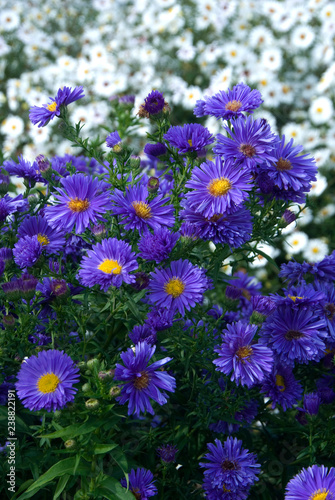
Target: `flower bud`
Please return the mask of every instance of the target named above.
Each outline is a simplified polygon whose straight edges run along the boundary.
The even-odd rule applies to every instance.
[[[93,370],[95,368],[99,368],[100,364],[99,360],[95,358],[91,359],[87,362],[87,368],[91,370]]]
[[[85,403],[86,408],[92,410],[97,409],[99,406],[99,401],[96,399],[90,398],[92,399],[88,399]]]
[[[159,179],[156,177],[150,177],[147,184],[148,191],[151,193],[155,193],[158,191],[159,187]]]
[[[15,317],[10,314],[8,315],[4,315],[2,319],[3,324],[5,327],[10,328],[14,326],[15,324]]]
[[[74,439],[70,439],[64,442],[64,447],[67,449],[72,450],[70,449],[75,449],[76,447],[76,441]]]
[[[115,386],[111,387],[111,388],[109,392],[110,397],[113,398],[117,397],[121,392],[121,391],[120,387],[116,386]]]
[[[91,387],[89,383],[85,383],[82,387],[82,392],[85,392],[83,393],[91,391]]]

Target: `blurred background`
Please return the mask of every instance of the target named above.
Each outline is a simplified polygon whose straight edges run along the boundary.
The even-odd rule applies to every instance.
[[[262,251],[275,259],[281,252],[282,257],[317,262],[335,248],[335,174],[335,128],[334,105],[335,81],[335,2],[323,0],[288,0],[282,1],[250,0],[74,0],[70,1],[1,0],[0,19],[0,140],[4,156],[16,160],[19,153],[32,162],[38,154],[60,155],[76,153],[58,132],[56,121],[43,128],[33,127],[28,118],[30,105],[43,105],[62,86],[84,86],[86,97],[70,107],[72,121],[85,123],[83,131],[85,137],[99,134],[103,139],[107,134],[103,126],[112,127],[111,110],[114,100],[126,95],[135,95],[134,115],[148,93],[153,89],[161,90],[172,109],[172,123],[200,122],[216,134],[223,125],[214,118],[198,119],[192,114],[197,99],[229,88],[241,81],[261,91],[264,103],[254,116],[266,118],[274,131],[302,145],[305,152],[314,156],[319,168],[318,180],[313,184],[307,206],[296,206],[292,209],[301,213],[299,220],[285,228],[286,241],[272,246],[264,244]],[[133,142],[135,155],[142,152],[148,127],[146,122]],[[266,259],[260,255],[253,264],[260,279],[266,279]],[[16,177],[17,190],[21,186]]]

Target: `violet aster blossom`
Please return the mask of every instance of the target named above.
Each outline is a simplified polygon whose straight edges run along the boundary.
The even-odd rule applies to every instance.
[[[211,241],[216,244],[218,243],[227,244],[232,248],[238,248],[251,238],[252,230],[252,218],[249,210],[242,206],[232,214],[222,213],[215,214],[208,218],[192,209],[185,203],[184,208],[180,213],[180,218],[185,221],[197,227],[198,233],[198,237],[206,241]]]
[[[142,258],[146,260],[153,260],[157,263],[159,263],[168,257],[176,243],[179,238],[180,234],[171,232],[168,228],[164,227],[160,227],[154,231],[154,234],[147,232],[144,233],[138,243],[139,254],[138,255]]]
[[[189,206],[206,217],[211,217],[216,214],[228,213],[232,213],[236,211],[248,197],[248,191],[252,190],[251,176],[249,172],[245,170],[236,168],[232,160],[224,161],[219,157],[215,157],[215,162],[207,161],[200,166],[193,169],[191,179],[186,182],[185,186],[193,191],[186,192],[186,199]]]
[[[249,388],[263,380],[266,375],[271,372],[273,365],[273,354],[271,349],[262,345],[253,343],[253,339],[257,331],[257,326],[248,324],[242,321],[239,321],[231,325],[227,325],[227,329],[223,330],[222,341],[221,345],[213,350],[219,354],[219,358],[212,362],[217,366],[216,370],[221,371],[228,376],[232,371],[231,381],[235,381],[236,385],[245,385]]]
[[[132,250],[130,245],[124,241],[120,241],[115,238],[109,238],[103,240],[92,247],[83,258],[81,262],[81,266],[78,273],[78,279],[84,286],[92,287],[98,284],[101,290],[107,291],[110,286],[120,287],[122,282],[129,283],[135,282],[135,276],[130,273],[139,267],[135,258],[135,254]]]
[[[39,352],[37,356],[32,356],[23,362],[20,370],[17,376],[17,381],[16,386],[17,394],[23,405],[31,411],[35,411],[43,409],[50,411],[58,410],[64,408],[68,402],[72,401],[77,390],[72,386],[79,381],[79,370],[74,364],[71,358],[62,351],[52,350]]]
[[[133,329],[128,335],[133,344],[136,344],[143,341],[147,342],[150,346],[154,345],[157,341],[157,336],[155,332],[149,327],[150,326],[145,324],[143,325],[136,325]]]
[[[273,410],[277,405],[281,405],[284,411],[294,406],[301,398],[303,391],[303,387],[295,378],[292,372],[292,369],[286,366],[280,364],[275,366],[271,374],[266,376],[262,384],[261,392],[271,399]]]
[[[333,342],[335,339],[335,286],[331,283],[319,282],[314,283],[314,288],[324,294],[325,300],[316,306],[316,314],[324,318],[326,323],[329,336]]]
[[[305,155],[301,155],[303,148],[302,146],[293,146],[293,138],[285,146],[285,135],[281,139],[278,135],[273,145],[273,149],[271,153],[275,160],[271,161],[269,159],[259,172],[265,171],[273,181],[275,186],[282,190],[302,191],[306,192],[310,191],[311,186],[311,182],[316,180],[317,167],[314,158]]]
[[[250,170],[254,170],[256,166],[262,164],[266,161],[276,161],[276,157],[273,153],[274,142],[277,138],[271,131],[270,127],[264,119],[254,119],[250,116],[246,118],[237,118],[233,123],[233,132],[228,127],[224,127],[228,133],[230,137],[223,136],[222,134],[217,134],[217,144],[213,150],[215,154],[222,155],[226,158],[234,159],[243,166],[247,167]]]
[[[243,83],[238,83],[232,90],[228,89],[227,92],[221,91],[212,96],[206,96],[204,101],[197,101],[194,111],[195,116],[199,117],[207,115],[215,116],[217,119],[230,120],[237,117],[242,116],[244,112],[253,113],[253,110],[257,109],[264,101],[262,100],[260,92],[257,90],[251,90],[249,86]]]
[[[285,500],[332,500],[335,496],[335,467],[330,468],[323,466],[314,465],[305,469],[304,467],[300,472],[290,480],[286,487]]]
[[[143,107],[146,112],[150,115],[154,115],[159,113],[163,110],[166,103],[164,99],[164,97],[162,93],[156,90],[153,90],[153,91],[149,93],[147,97],[145,98]]]
[[[189,310],[194,307],[197,303],[202,302],[204,292],[212,287],[211,282],[205,275],[206,271],[195,266],[187,260],[178,259],[180,260],[171,262],[170,267],[163,269],[157,269],[151,275],[151,280],[149,286],[150,295],[149,296],[149,302],[154,304],[160,307],[164,307],[174,311],[178,310],[180,314],[185,315],[185,309]]]
[[[29,181],[29,185],[33,184],[36,182],[40,182],[45,183],[45,181],[41,175],[37,162],[35,161],[32,163],[24,159],[22,155],[18,157],[18,164],[11,160],[6,160],[3,165],[3,168],[11,175],[15,175],[19,177],[23,177],[25,180]]]
[[[116,130],[108,135],[106,139],[106,143],[107,147],[112,148],[121,142],[121,138],[119,135],[118,131]]]
[[[62,250],[65,245],[65,238],[63,233],[51,228],[45,219],[39,215],[37,216],[33,216],[26,218],[20,226],[18,230],[18,234],[20,237],[27,236],[31,237],[36,235],[39,242],[47,254],[57,253]]]
[[[203,150],[205,147],[214,142],[214,138],[208,129],[199,124],[186,124],[182,126],[171,126],[167,133],[163,136],[165,140],[171,145],[177,148],[180,153],[185,153]]]
[[[296,310],[287,305],[279,305],[274,313],[272,313],[263,324],[261,329],[259,342],[270,347],[281,363],[289,366],[293,366],[294,362],[303,363],[307,363],[312,360],[318,361],[324,356],[324,352],[326,348],[325,342],[328,336],[326,324],[324,319],[317,316],[313,310],[299,309]]]
[[[138,416],[147,411],[154,416],[154,411],[150,402],[151,398],[160,405],[167,403],[167,395],[164,391],[174,392],[176,384],[175,378],[160,369],[164,365],[173,359],[168,357],[155,362],[150,365],[148,364],[155,352],[157,346],[151,346],[146,342],[139,342],[135,347],[135,353],[130,347],[126,352],[122,352],[121,356],[124,366],[118,363],[116,365],[114,379],[126,382],[121,391],[121,395],[116,399],[121,404],[128,402],[128,415],[134,414]]]
[[[15,245],[13,250],[14,260],[17,265],[21,268],[31,267],[37,262],[40,257],[42,253],[43,247],[39,241],[37,235],[32,236],[25,236],[19,239],[19,240]]]
[[[157,495],[157,489],[154,483],[154,477],[150,470],[142,468],[137,468],[135,471],[133,468],[129,474],[129,491],[133,494],[135,499],[144,500],[148,500],[148,498]],[[121,483],[123,487],[127,487],[127,482],[125,478],[121,479]]]
[[[81,173],[61,179],[62,188],[56,188],[59,194],[54,195],[58,204],[45,208],[45,217],[51,227],[65,230],[69,232],[76,226],[76,233],[83,233],[90,223],[95,224],[99,221],[105,221],[101,214],[105,213],[112,208],[109,194],[105,192],[106,183],[90,176],[84,174]]]
[[[49,123],[55,116],[59,116],[60,112],[61,106],[65,106],[84,97],[85,95],[82,86],[76,87],[72,90],[72,88],[64,86],[63,88],[58,89],[57,93],[55,98],[50,97],[50,102],[41,106],[33,106],[30,108],[29,119],[34,125],[38,124],[38,127],[43,127]]]
[[[111,207],[113,215],[120,215],[121,219],[120,223],[125,225],[125,230],[132,230],[137,229],[141,233],[149,228],[158,229],[163,225],[169,227],[174,225],[174,209],[173,205],[165,205],[171,199],[168,197],[163,198],[163,195],[159,194],[151,201],[148,200],[149,194],[147,187],[142,185],[128,186],[125,193],[115,188],[114,194],[110,197],[115,205]]]
[[[260,464],[256,463],[257,456],[242,447],[242,441],[236,438],[228,437],[223,443],[219,440],[215,438],[215,444],[209,443],[207,445],[209,452],[203,456],[209,462],[200,462],[199,466],[205,468],[204,475],[211,483],[213,487],[219,487],[224,494],[227,490],[233,493],[244,490],[252,485],[255,481],[259,481],[256,475],[260,473]]]

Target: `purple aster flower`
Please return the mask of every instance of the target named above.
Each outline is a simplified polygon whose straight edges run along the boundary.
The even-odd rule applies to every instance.
[[[311,264],[308,272],[312,274],[315,278],[321,281],[335,281],[335,251],[333,251],[331,255],[325,257],[322,261]]]
[[[295,378],[290,367],[282,365],[276,365],[271,373],[266,376],[262,384],[261,392],[263,393],[272,400],[272,408],[274,409],[279,403],[282,407],[285,412],[288,408],[292,408],[301,398],[303,391],[303,387]]]
[[[260,466],[256,461],[257,458],[255,454],[251,453],[246,449],[242,448],[242,441],[232,437],[228,437],[224,443],[215,438],[215,444],[209,443],[207,445],[209,452],[203,456],[209,462],[200,462],[200,466],[205,468],[204,475],[211,483],[213,487],[219,487],[223,493],[228,492],[234,493],[247,488],[251,486],[254,482],[258,480],[257,475],[260,471]]]
[[[312,360],[318,361],[324,356],[324,352],[326,348],[325,341],[327,337],[326,324],[323,318],[317,317],[313,310],[298,309],[298,310],[286,305],[278,305],[277,310],[270,315],[262,326],[260,333],[260,338],[259,342],[272,348],[281,363],[289,366],[294,364],[295,361],[299,363],[307,363]]]
[[[91,223],[95,224],[99,221],[105,221],[101,214],[105,213],[112,208],[109,194],[105,192],[107,185],[106,183],[95,178],[80,173],[60,180],[64,189],[56,188],[59,194],[54,195],[58,203],[45,209],[45,217],[51,227],[65,230],[70,232],[76,225],[76,233],[82,233]]]
[[[262,288],[262,284],[257,282],[253,276],[249,276],[244,272],[240,271],[235,273],[231,278],[225,278],[225,280],[229,285],[230,289],[234,289],[235,293],[234,298],[243,298],[250,301],[252,296],[258,295],[261,288]]]
[[[170,267],[165,269],[158,269],[151,274],[151,280],[149,285],[149,289],[151,293],[149,297],[149,302],[174,311],[178,310],[183,316],[185,313],[185,307],[188,311],[198,303],[202,301],[204,292],[211,287],[211,281],[205,275],[206,271],[195,266],[187,260],[178,259],[180,260],[171,262]]]
[[[325,282],[316,282],[313,287],[318,291],[324,294],[324,300],[319,303],[316,309],[316,314],[318,314],[325,319],[329,335],[333,342],[335,340],[335,287],[333,284]]]
[[[19,239],[19,240],[15,245],[13,250],[14,260],[17,265],[22,268],[31,267],[37,262],[40,257],[42,253],[43,247],[39,240],[37,235],[33,236],[25,236]]]
[[[227,92],[221,91],[212,96],[206,96],[204,101],[197,101],[196,107],[194,111],[195,116],[199,117],[207,115],[215,116],[217,119],[230,120],[237,117],[243,116],[243,112],[253,113],[253,110],[257,109],[264,101],[262,100],[260,92],[257,90],[251,90],[249,86],[243,83],[238,83],[232,90],[228,89]]]
[[[292,286],[287,289],[283,289],[285,296],[286,297],[282,297],[277,294],[271,294],[272,298],[275,302],[277,306],[279,305],[286,304],[290,306],[294,309],[300,309],[302,308],[307,309],[316,308],[316,306],[324,306],[326,299],[326,294],[321,290],[315,290],[312,284],[307,284],[303,279],[298,285]]]
[[[106,141],[107,147],[112,148],[121,142],[121,138],[119,135],[118,131],[114,131],[107,136]]]
[[[334,402],[335,398],[335,392],[329,387],[324,387],[320,386],[322,387],[318,387],[317,392],[318,395],[322,404],[330,404]]]
[[[135,326],[131,332],[128,335],[131,340],[134,344],[138,344],[138,343],[143,341],[147,342],[150,346],[154,345],[157,341],[157,336],[155,332],[149,327],[150,326],[146,324],[144,325],[139,325]]]
[[[276,304],[270,297],[259,295],[253,295],[251,298],[251,302],[253,309],[253,311],[257,312],[265,316],[269,316],[274,310],[276,308]]]
[[[50,101],[48,104],[43,104],[41,107],[37,106],[33,106],[30,108],[29,119],[34,125],[38,124],[38,127],[43,127],[49,123],[54,117],[60,115],[61,106],[65,106],[84,97],[85,95],[82,86],[76,87],[72,90],[72,88],[64,86],[63,88],[58,89],[56,96],[53,98],[49,97]]]
[[[126,382],[121,391],[121,395],[117,399],[121,405],[128,402],[128,415],[134,414],[137,416],[147,411],[154,416],[154,411],[150,402],[150,397],[160,405],[164,405],[167,401],[167,395],[164,391],[174,392],[176,384],[175,379],[159,368],[173,359],[168,357],[148,365],[149,361],[155,352],[156,346],[151,346],[146,342],[140,342],[135,347],[135,353],[131,348],[121,354],[121,358],[125,366],[116,363],[115,374],[115,379]]]
[[[178,449],[176,446],[169,444],[165,445],[160,446],[162,447],[158,447],[156,451],[161,460],[166,463],[170,463],[175,462],[175,456],[178,451]]]
[[[186,153],[190,152],[199,151],[203,149],[210,144],[214,143],[214,138],[208,129],[199,124],[193,124],[186,124],[182,126],[171,126],[167,133],[163,136],[166,141],[178,149],[180,153]]]
[[[200,213],[193,210],[185,203],[185,209],[180,212],[180,218],[185,221],[197,227],[198,237],[206,241],[211,241],[216,244],[218,243],[227,244],[232,248],[238,248],[251,238],[252,230],[252,218],[249,210],[242,206],[233,213],[221,213],[215,214],[210,217],[206,217]]]
[[[277,136],[270,154],[276,159],[272,160],[267,160],[265,165],[262,165],[261,172],[264,170],[273,181],[275,186],[282,190],[288,190],[308,192],[311,187],[311,182],[316,180],[317,167],[314,158],[308,157],[308,155],[301,155],[302,146],[293,146],[293,138],[289,143],[285,145],[285,135],[281,138]]]
[[[179,238],[180,234],[171,232],[167,227],[161,227],[156,229],[153,234],[149,232],[145,232],[142,236],[138,243],[139,256],[146,260],[154,260],[157,264],[161,262],[169,256],[176,243]]]
[[[253,344],[253,339],[257,331],[257,326],[248,324],[242,321],[238,321],[232,325],[227,325],[227,329],[223,331],[222,344],[213,350],[219,354],[219,358],[212,362],[217,366],[216,370],[221,371],[228,376],[232,371],[231,380],[237,384],[245,385],[249,388],[263,380],[267,373],[271,372],[273,365],[273,354],[270,348],[257,344]]]
[[[217,135],[217,144],[213,150],[215,154],[222,155],[227,159],[234,159],[242,165],[253,171],[257,165],[264,163],[266,160],[271,161],[276,161],[276,157],[273,154],[273,150],[275,137],[266,121],[261,119],[254,120],[251,116],[245,118],[237,118],[233,123],[234,130],[232,132],[228,127],[224,127],[228,133],[230,137],[223,136],[221,133]]]
[[[162,93],[156,90],[153,90],[153,91],[149,93],[147,97],[145,98],[143,107],[146,112],[150,115],[155,115],[161,112],[164,108],[166,104],[164,97]]]
[[[153,331],[161,331],[165,330],[169,328],[173,325],[174,312],[175,311],[163,308],[153,307],[148,311],[147,318],[144,323]]]
[[[108,238],[95,245],[87,252],[87,256],[83,257],[78,275],[80,282],[85,286],[92,287],[99,284],[101,290],[107,291],[110,286],[120,287],[122,282],[129,283],[135,282],[135,276],[129,274],[139,267],[135,258],[135,254],[132,250],[130,245],[124,241],[120,241],[115,238]]]
[[[213,485],[210,477],[205,476],[204,481],[202,486],[205,494],[205,498],[208,500],[244,500],[248,498],[250,490],[250,487],[245,488],[241,488],[237,491],[233,491],[226,488],[225,485],[221,486]]]
[[[190,179],[185,186],[193,191],[186,192],[186,199],[189,206],[206,217],[211,217],[217,214],[233,213],[239,208],[247,197],[248,193],[252,188],[250,173],[244,170],[237,169],[232,160],[224,161],[219,157],[215,157],[215,162],[207,161],[200,166],[194,168]]]
[[[121,224],[124,224],[126,230],[132,230],[137,229],[141,233],[149,228],[157,229],[164,225],[169,227],[174,225],[174,215],[173,217],[174,207],[171,205],[164,205],[171,199],[168,197],[163,198],[161,194],[157,195],[152,201],[148,200],[149,195],[147,187],[140,185],[132,186],[128,186],[125,194],[116,188],[111,198],[114,203],[112,209],[113,215],[122,215]]]
[[[46,172],[50,169],[51,165],[50,161],[46,158],[45,157],[45,156],[41,154],[37,156],[35,160],[37,164],[38,168],[38,169],[40,172],[42,174]]]
[[[148,500],[148,498],[157,495],[157,489],[154,483],[153,479],[154,477],[150,470],[142,468],[137,468],[135,471],[133,468],[129,474],[129,491],[133,493],[135,499],[142,500]],[[125,478],[121,479],[121,483],[123,487],[127,487],[127,482]]]
[[[131,285],[133,288],[139,291],[147,288],[150,280],[149,275],[144,272],[138,272],[134,274],[135,280]]]
[[[119,104],[128,105],[129,105],[133,106],[135,101],[135,95],[127,94],[128,95],[120,96],[119,95],[118,100]]]
[[[29,181],[29,186],[33,185],[37,182],[45,182],[43,178],[40,173],[38,165],[36,161],[32,164],[28,161],[24,159],[22,155],[18,157],[19,163],[15,163],[13,160],[9,160],[5,161],[3,166],[10,175],[15,175],[19,177],[23,177],[25,180]]]
[[[330,468],[323,466],[314,465],[305,469],[304,467],[300,473],[293,477],[287,485],[286,488],[285,500],[332,500],[335,496],[335,468]]]
[[[305,262],[301,264],[292,259],[290,262],[281,264],[281,269],[278,276],[282,278],[286,281],[288,281],[289,286],[296,282],[301,281],[304,275],[309,272],[312,266]]]
[[[167,150],[166,146],[162,143],[159,142],[154,144],[148,143],[146,144],[144,148],[144,153],[148,155],[150,157],[156,158],[158,157],[166,154]]]
[[[4,197],[0,198],[0,222],[3,222],[6,218],[9,215],[16,212],[23,212],[29,209],[29,203],[27,199],[23,199],[22,193],[14,198],[6,194]]]
[[[71,358],[62,351],[52,350],[38,352],[38,356],[32,356],[23,362],[17,377],[16,387],[18,396],[24,406],[31,411],[37,411],[43,409],[50,411],[54,411],[64,408],[68,402],[72,401],[77,390],[72,386],[79,381],[79,370],[74,364]]]
[[[36,235],[39,242],[47,254],[57,253],[62,250],[65,245],[65,238],[63,234],[55,229],[51,228],[43,217],[39,216],[33,216],[25,219],[18,229],[18,235],[21,237],[28,236],[32,237]]]
[[[316,415],[318,414],[319,408],[321,401],[320,396],[316,393],[307,393],[309,394],[305,394],[303,403],[304,409],[309,415]]]

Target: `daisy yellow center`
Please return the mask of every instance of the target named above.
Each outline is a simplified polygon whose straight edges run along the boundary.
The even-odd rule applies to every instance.
[[[98,269],[107,274],[120,274],[122,270],[122,267],[116,260],[106,259],[98,266]]]
[[[88,200],[86,199],[82,200],[77,197],[75,198],[71,198],[70,202],[68,202],[68,206],[72,212],[83,212],[87,210],[89,208],[90,204]]]
[[[152,217],[151,210],[150,206],[147,204],[143,202],[133,202],[132,205],[134,208],[135,212],[137,216],[143,219],[148,219]]]
[[[320,489],[311,495],[311,496],[309,500],[326,500],[328,496],[329,490],[325,490],[324,488],[322,492]]]
[[[172,295],[173,298],[176,298],[180,296],[183,292],[185,288],[185,284],[178,278],[177,277],[173,277],[164,285],[164,289],[167,294]]]
[[[231,100],[233,101],[229,101],[225,106],[225,109],[231,111],[235,112],[239,110],[242,106],[242,105],[241,101],[237,100]]]
[[[249,144],[241,144],[240,148],[239,146],[239,151],[245,156],[250,158],[254,156],[256,153],[256,148]]]
[[[279,171],[287,171],[292,169],[292,165],[290,161],[284,158],[280,157],[276,163],[276,169]]]
[[[208,190],[211,195],[215,197],[222,196],[226,195],[228,191],[232,188],[232,185],[228,178],[220,177],[222,178],[213,179],[208,186]]]
[[[190,139],[187,141],[190,147],[193,147],[192,139]]]
[[[43,246],[47,245],[50,242],[46,235],[44,235],[40,233],[38,233],[37,238],[39,243]]]
[[[288,299],[289,297],[294,303],[296,300],[297,299],[303,299],[303,297],[297,296],[288,295]]]
[[[285,391],[286,387],[285,385],[285,381],[283,376],[277,374],[276,377],[276,384],[279,388],[280,386],[280,392],[281,392]]]
[[[60,380],[58,376],[53,373],[48,373],[40,377],[37,383],[38,390],[44,394],[53,393],[57,388],[60,382]]]
[[[148,387],[150,380],[149,374],[147,372],[143,371],[141,373],[140,371],[140,376],[137,377],[134,382],[134,387],[139,390],[142,390]]]
[[[47,106],[47,109],[52,112],[54,112],[56,109],[57,105],[56,101],[53,101],[52,103]]]
[[[237,350],[236,355],[240,360],[244,361],[244,359],[247,359],[251,355],[253,351],[251,347],[249,346],[242,346]]]
[[[316,254],[317,252],[318,254],[320,250],[318,249],[320,248],[315,247],[312,249],[312,252]]]

